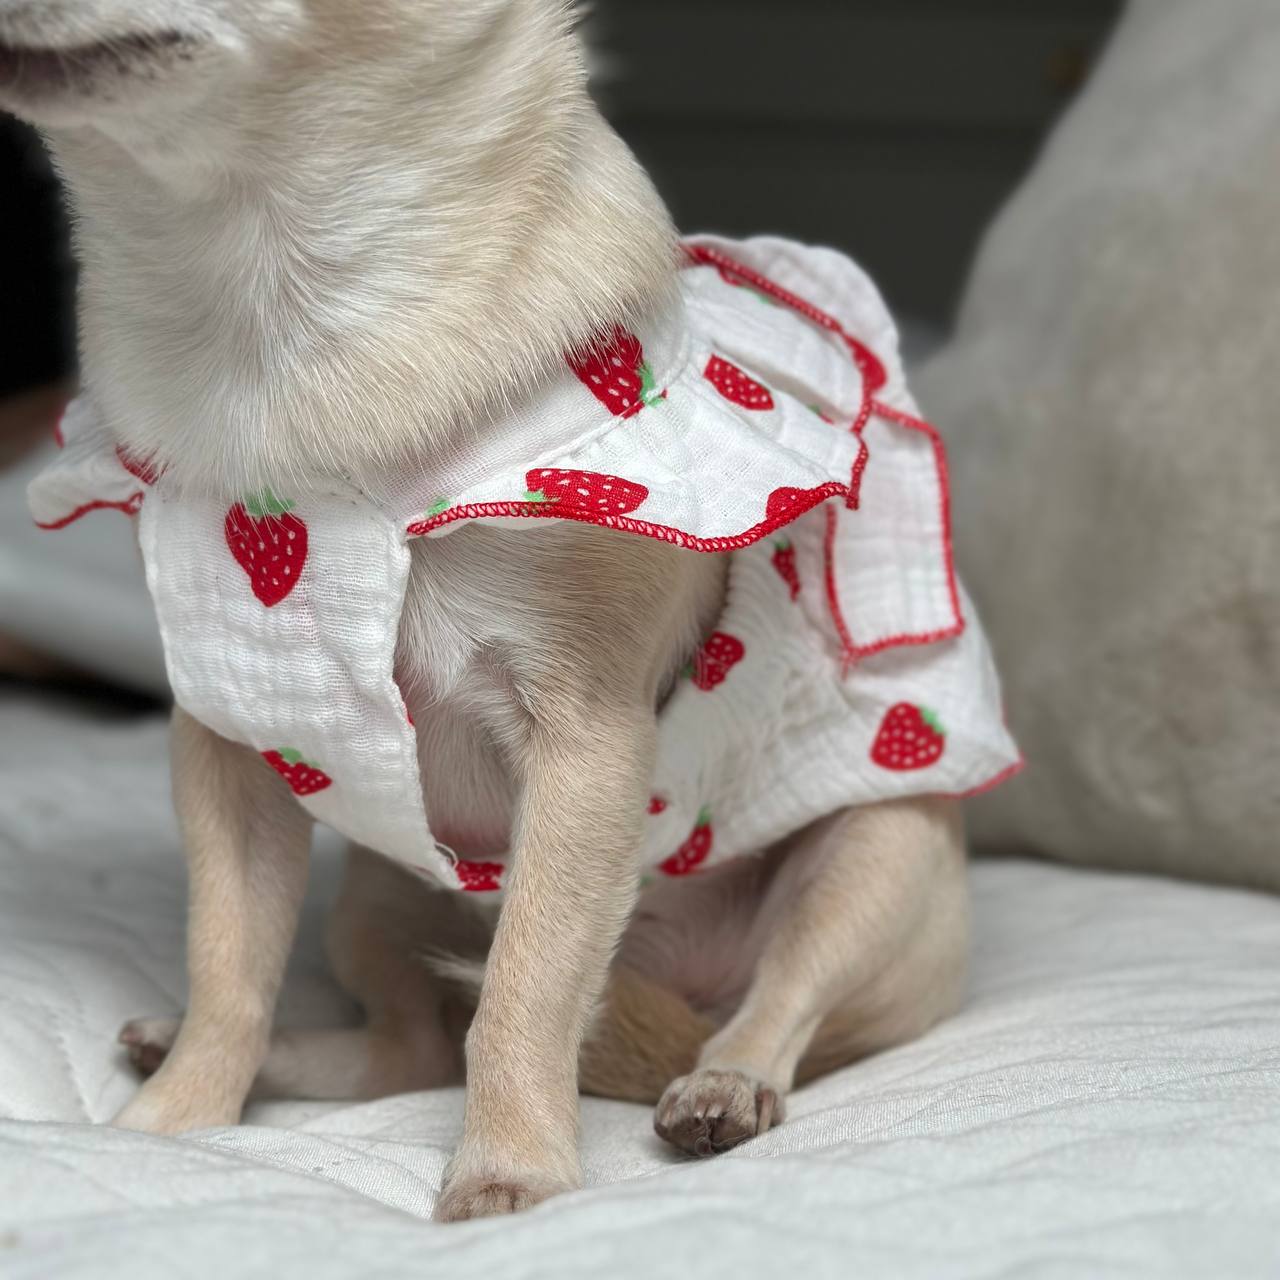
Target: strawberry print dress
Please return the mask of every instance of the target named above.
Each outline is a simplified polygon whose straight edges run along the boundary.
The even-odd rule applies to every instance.
[[[475,521],[531,530],[544,520],[573,520],[731,558],[725,609],[664,702],[642,862],[651,875],[684,876],[760,849],[843,806],[923,794],[966,795],[994,785],[1020,768],[1020,756],[1003,722],[998,681],[982,630],[952,566],[945,453],[938,433],[920,417],[905,384],[893,323],[869,278],[842,254],[769,238],[738,242],[703,236],[688,241],[679,303],[646,323],[600,335],[443,470],[391,477],[376,491],[321,477],[304,492],[179,496],[148,464],[122,453],[86,401],[73,403],[59,427],[60,457],[30,488],[36,523],[53,530],[102,507],[135,515],[176,701],[215,731],[256,748],[318,821],[453,888],[500,894],[506,861],[463,862],[434,839],[423,799],[416,739],[391,669],[413,540],[462,536]]]

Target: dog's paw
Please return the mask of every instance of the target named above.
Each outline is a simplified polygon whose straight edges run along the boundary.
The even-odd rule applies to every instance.
[[[130,1062],[140,1075],[148,1077],[158,1069],[175,1042],[181,1023],[179,1018],[149,1018],[133,1020],[125,1024],[119,1032],[118,1041],[125,1049]]]
[[[432,1216],[436,1222],[453,1222],[514,1213],[531,1207],[557,1194],[576,1189],[576,1185],[548,1177],[533,1175],[495,1175],[489,1176],[481,1175],[447,1178]]]
[[[211,1092],[202,1078],[190,1079],[168,1077],[162,1072],[144,1082],[133,1097],[110,1121],[111,1127],[162,1136],[174,1136],[198,1130],[233,1126],[239,1122],[241,1105],[237,1097],[223,1092]]]
[[[783,1102],[775,1089],[738,1071],[704,1068],[677,1079],[668,1086],[655,1110],[654,1127],[660,1137],[688,1154],[704,1157],[720,1153],[766,1131],[783,1118]]]

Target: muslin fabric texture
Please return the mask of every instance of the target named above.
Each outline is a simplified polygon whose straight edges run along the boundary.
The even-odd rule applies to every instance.
[[[731,558],[725,611],[663,705],[642,863],[659,874],[682,875],[753,852],[844,806],[918,794],[963,794],[995,784],[1019,766],[1018,752],[1004,724],[998,680],[978,620],[953,573],[945,451],[907,392],[892,321],[870,279],[842,255],[769,238],[738,244],[706,238],[689,242],[679,304],[633,333],[619,328],[585,351],[568,354],[562,372],[492,423],[445,468],[403,469],[373,488],[330,476],[299,494],[205,495],[174,492],[152,466],[124,454],[85,404],[66,415],[63,456],[30,490],[37,523],[56,529],[106,505],[139,515],[144,560],[177,703],[222,735],[260,750],[317,820],[454,888],[501,893],[506,850],[464,860],[434,840],[424,807],[415,730],[395,679],[394,656],[413,538],[465,537],[472,521],[535,538],[547,520],[575,520]]]

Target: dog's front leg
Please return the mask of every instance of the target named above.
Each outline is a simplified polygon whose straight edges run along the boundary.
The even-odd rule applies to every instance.
[[[160,1067],[113,1121],[118,1126],[160,1134],[236,1123],[267,1048],[272,1015],[306,883],[311,822],[280,780],[253,750],[226,741],[178,709],[174,712],[171,750],[174,796],[189,865],[188,967],[189,1005],[176,1041]]]
[[[508,894],[495,935],[477,1012],[466,1040],[467,1088],[463,1140],[449,1167],[435,1214],[438,1220],[457,1220],[516,1211],[579,1184],[577,1069],[579,1045],[606,978],[609,963],[634,902],[646,783],[652,771],[654,728],[652,708],[637,696],[629,706],[599,704],[537,709],[522,752],[523,793]]]

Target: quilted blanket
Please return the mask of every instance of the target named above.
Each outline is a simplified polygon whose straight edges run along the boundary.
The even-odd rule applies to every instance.
[[[427,1222],[448,1152],[460,1133],[461,1093],[453,1089],[357,1105],[276,1103],[251,1109],[245,1126],[162,1140],[100,1127],[134,1086],[113,1038],[124,1019],[181,1008],[184,873],[167,796],[164,725],[156,719],[110,720],[80,707],[0,689],[0,1274],[7,1278],[212,1277],[616,1277],[768,1275],[938,1277],[1056,1276],[1265,1277],[1280,1271],[1280,902],[1261,895],[1017,862],[975,868],[976,946],[971,992],[962,1013],[918,1042],[843,1071],[795,1095],[786,1125],[711,1163],[689,1163],[661,1147],[644,1108],[589,1099],[582,1105],[587,1188],[517,1218],[443,1227]],[[325,974],[318,937],[338,851],[323,842],[280,1019],[298,1025],[342,1022],[356,1015]]]

